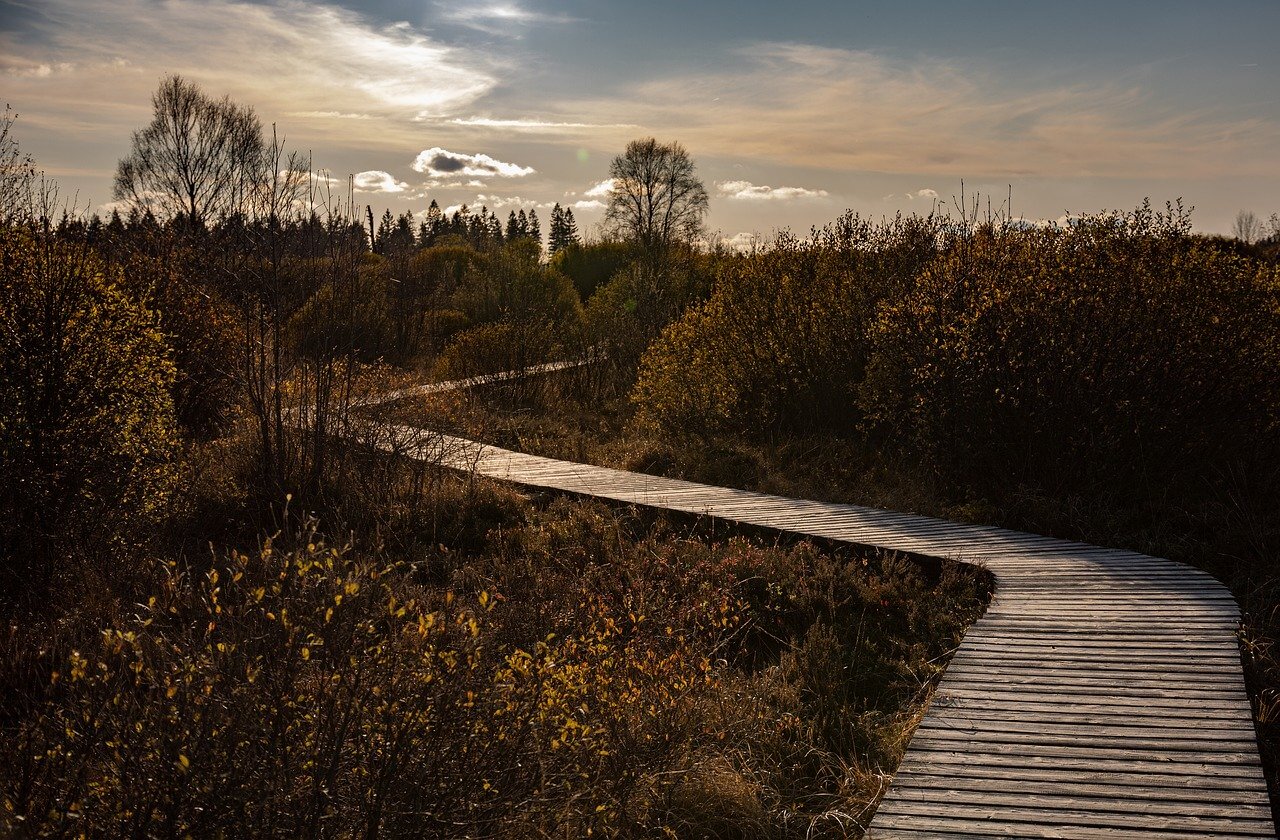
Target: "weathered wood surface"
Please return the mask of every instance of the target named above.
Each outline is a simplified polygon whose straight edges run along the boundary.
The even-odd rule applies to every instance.
[[[869,838],[983,837],[1074,838],[1276,837],[1236,640],[1240,614],[1230,593],[1210,575],[1169,560],[989,527],[979,527],[856,506],[798,500],[543,458],[438,435],[410,444],[416,431],[401,427],[400,440],[419,455],[518,484],[679,511],[866,546],[983,564],[997,579],[994,600],[957,649],[869,830]]]

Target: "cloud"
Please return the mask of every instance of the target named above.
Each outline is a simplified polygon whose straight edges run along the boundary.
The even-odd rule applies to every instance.
[[[243,0],[42,0],[31,32],[0,34],[0,71],[38,85],[40,100],[82,107],[89,103],[128,103],[133,108],[144,107],[158,77],[169,72],[181,73],[217,96],[225,92],[270,114],[294,113],[316,118],[351,119],[364,115],[404,117],[446,116],[468,107],[496,86],[496,63],[480,53],[449,47],[404,24],[375,25],[356,13],[332,4],[295,2],[262,3]],[[10,90],[8,96],[34,97],[34,92]]]
[[[580,200],[573,203],[572,208],[578,210],[597,210],[604,209],[606,205],[602,202],[598,200]]]
[[[473,116],[465,118],[455,118],[450,121],[453,125],[490,128],[529,132],[558,132],[576,130],[593,130],[634,129],[639,127],[633,124],[619,123],[604,124],[600,123],[567,122],[521,119],[499,119]]]
[[[64,75],[73,72],[76,68],[74,64],[69,62],[47,63],[37,63],[25,61],[19,58],[9,57],[0,59],[0,71],[9,76],[21,79],[46,79],[56,75]]]
[[[598,183],[583,193],[584,196],[595,198],[607,197],[614,190],[614,179],[606,179]]]
[[[463,0],[463,2],[435,4],[444,20],[466,26],[490,34],[509,34],[513,28],[532,25],[562,24],[574,22],[575,18],[569,16],[530,10],[519,4],[511,2],[501,3],[477,4]]]
[[[396,180],[390,173],[380,170],[372,170],[359,173],[353,176],[353,183],[355,191],[378,193],[402,193],[410,187],[407,183]]]
[[[715,185],[720,194],[732,200],[762,201],[769,200],[789,200],[825,198],[830,194],[825,190],[816,190],[798,187],[772,187],[765,185],[756,185],[744,179],[735,181],[719,182]]]
[[[477,178],[500,177],[522,177],[535,173],[535,169],[497,160],[485,154],[466,154],[454,152],[438,147],[434,147],[421,152],[411,165],[414,170],[438,178],[461,177]]]
[[[901,194],[893,193],[887,195],[883,197],[884,201],[889,202],[904,199],[911,201],[918,199],[927,199],[931,201],[935,201],[939,199],[939,195],[935,190],[928,188],[924,188],[914,191]]]
[[[990,62],[917,56],[908,61],[866,51],[826,48],[810,44],[762,42],[719,57],[710,71],[701,66],[696,75],[674,72],[663,77],[637,81],[612,99],[598,98],[571,103],[574,110],[601,122],[615,120],[661,127],[697,154],[832,170],[995,178],[1025,177],[1194,178],[1255,175],[1274,178],[1274,160],[1280,152],[1280,120],[1262,110],[1243,117],[1229,110],[1231,103],[1191,105],[1163,100],[1143,73],[1084,79],[1008,74]]]
[[[551,208],[554,204],[550,202],[540,202],[518,196],[501,196],[482,194],[476,194],[476,204],[486,206],[493,210],[503,209],[511,207],[519,209],[528,207],[537,208]]]
[[[298,111],[290,112],[287,116],[308,119],[334,119],[357,120],[367,120],[372,119],[372,115],[361,113],[346,113],[335,111]]]
[[[735,251],[749,253],[759,250],[763,243],[763,240],[759,233],[751,232],[740,232],[730,237],[721,237],[719,241],[721,245]]]

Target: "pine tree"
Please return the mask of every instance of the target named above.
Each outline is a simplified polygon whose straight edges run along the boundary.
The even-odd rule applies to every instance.
[[[433,198],[426,212],[426,216],[420,233],[419,248],[426,248],[434,245],[438,237],[444,234],[445,219],[437,201]]]
[[[391,244],[395,223],[394,217],[392,215],[390,209],[386,209],[379,222],[375,239],[373,245],[373,249],[375,253],[382,254],[386,253],[389,245]]]
[[[542,242],[542,238],[539,220],[535,209],[531,209],[528,218],[528,235],[536,241],[541,249]]]
[[[529,235],[529,220],[523,208],[521,208],[518,214],[517,235],[522,237]]]
[[[414,249],[415,239],[412,226],[412,215],[407,211],[396,218],[395,224],[387,243],[384,247],[388,254],[406,254]]]
[[[553,256],[564,247],[564,220],[561,206],[557,201],[551,210],[548,246],[548,253]]]
[[[507,221],[505,237],[507,241],[512,241],[517,238],[520,234],[516,213],[513,209],[509,214]]]
[[[581,244],[581,242],[572,208],[566,208],[563,215],[563,243],[562,247],[566,248]]]

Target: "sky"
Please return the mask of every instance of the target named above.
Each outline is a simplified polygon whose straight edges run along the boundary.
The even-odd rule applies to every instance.
[[[433,198],[443,207],[484,204],[504,218],[511,209],[538,209],[545,230],[552,203],[573,207],[582,232],[592,234],[603,217],[609,162],[637,137],[679,142],[690,152],[711,197],[708,227],[718,237],[737,243],[825,224],[847,209],[875,218],[952,206],[962,190],[998,208],[1011,196],[1013,216],[1039,220],[1183,199],[1200,231],[1227,233],[1239,210],[1280,213],[1280,3],[1275,0],[1013,2],[937,0],[858,2],[507,0],[0,0],[0,97],[17,111],[16,138],[79,207],[109,213],[114,165],[128,153],[131,133],[150,120],[150,97],[163,76],[176,72],[212,94],[254,107],[263,122],[343,183],[352,177],[358,203],[421,213]]]

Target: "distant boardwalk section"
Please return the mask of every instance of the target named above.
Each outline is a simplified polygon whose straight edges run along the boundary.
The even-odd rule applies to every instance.
[[[1276,837],[1235,636],[1240,616],[1231,594],[1211,576],[1170,560],[988,527],[980,527],[856,506],[798,500],[549,459],[437,436],[418,455],[436,458],[444,451],[446,464],[519,484],[696,514],[793,533],[983,564],[996,576],[996,592],[988,612],[972,626],[940,684],[867,834],[872,838],[1207,838]],[[418,430],[402,429],[406,441]]]

